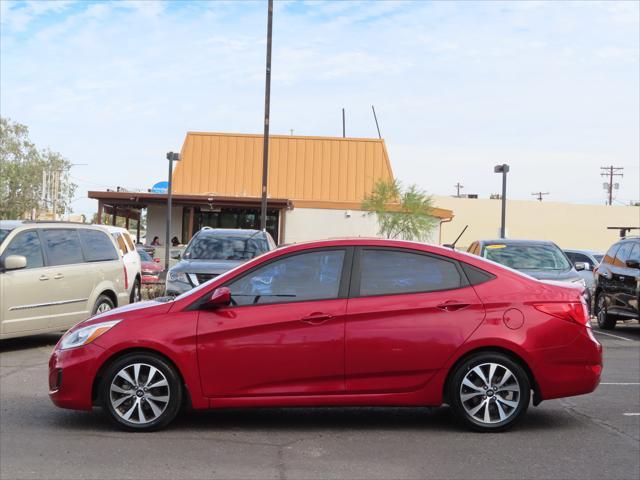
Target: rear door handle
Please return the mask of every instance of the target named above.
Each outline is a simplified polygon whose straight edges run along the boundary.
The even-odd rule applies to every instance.
[[[467,303],[462,303],[455,301],[447,301],[437,306],[439,309],[450,312],[455,311],[457,311],[465,308],[469,306],[469,304]]]
[[[334,317],[328,314],[320,313],[314,313],[310,315],[302,318],[301,321],[305,323],[313,325],[317,325],[322,324]]]
[[[52,278],[57,279],[65,278],[64,277],[64,275],[62,274],[57,274]]]
[[[41,275],[39,278],[40,281],[44,281],[49,280],[49,277],[46,275]]]

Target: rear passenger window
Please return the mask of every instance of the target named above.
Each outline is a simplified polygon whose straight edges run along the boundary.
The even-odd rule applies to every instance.
[[[26,268],[34,268],[43,267],[44,265],[43,255],[40,241],[36,231],[29,231],[18,234],[10,243],[3,255],[4,258],[11,255],[20,255],[26,257],[27,260],[27,264]]]
[[[115,239],[122,254],[125,255],[128,253],[127,247],[124,240],[123,241],[122,235],[118,233],[114,233],[113,235],[112,233],[113,238]]]
[[[96,230],[84,229],[79,229],[79,235],[82,243],[82,247],[87,261],[92,262],[116,260],[118,259],[118,254],[111,240],[107,234]]]
[[[633,247],[633,242],[624,242],[620,247],[617,252],[613,264],[619,267],[626,267],[625,261],[629,259],[629,256]]]
[[[462,284],[462,280],[458,269],[453,261],[426,255],[390,250],[366,249],[361,252],[360,269],[361,273],[360,284],[360,296],[385,295],[426,292],[460,288]]]
[[[129,233],[125,233],[124,235],[128,248],[129,246],[129,251],[133,251],[135,250],[135,246],[130,234]]]
[[[614,261],[615,256],[617,251],[620,247],[620,244],[617,243],[610,247],[610,248],[605,255],[602,261],[602,263],[612,264]]]
[[[46,229],[42,231],[49,266],[61,265],[84,263],[84,259],[78,235],[77,230],[73,229]]]

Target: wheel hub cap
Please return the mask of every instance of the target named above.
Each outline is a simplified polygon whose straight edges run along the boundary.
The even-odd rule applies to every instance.
[[[110,398],[111,406],[117,415],[127,422],[137,424],[146,424],[154,421],[160,417],[168,406],[170,398],[170,390],[168,381],[164,374],[152,365],[141,363],[133,363],[124,367],[113,377],[110,387]]]

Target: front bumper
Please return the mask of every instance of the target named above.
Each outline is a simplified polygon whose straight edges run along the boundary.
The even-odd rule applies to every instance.
[[[93,383],[99,367],[101,357],[105,354],[105,350],[92,343],[81,347],[64,350],[55,349],[50,358],[49,365],[49,397],[57,407],[82,410],[91,410],[93,402]]]

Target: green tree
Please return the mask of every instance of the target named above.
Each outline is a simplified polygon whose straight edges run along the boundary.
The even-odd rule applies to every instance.
[[[404,188],[398,180],[390,181],[380,180],[375,185],[372,192],[363,200],[362,209],[376,215],[379,228],[379,235],[391,239],[399,239],[423,241],[427,239],[437,224],[437,220],[431,215],[432,209],[432,198],[424,191],[414,185]]]
[[[28,127],[5,118],[0,118],[0,219],[14,219],[29,216],[34,208],[37,214],[54,211],[58,216],[71,211],[70,203],[77,187],[69,180],[68,171],[71,165],[61,154],[48,149],[38,150],[28,135]],[[45,180],[48,187],[43,191]]]

